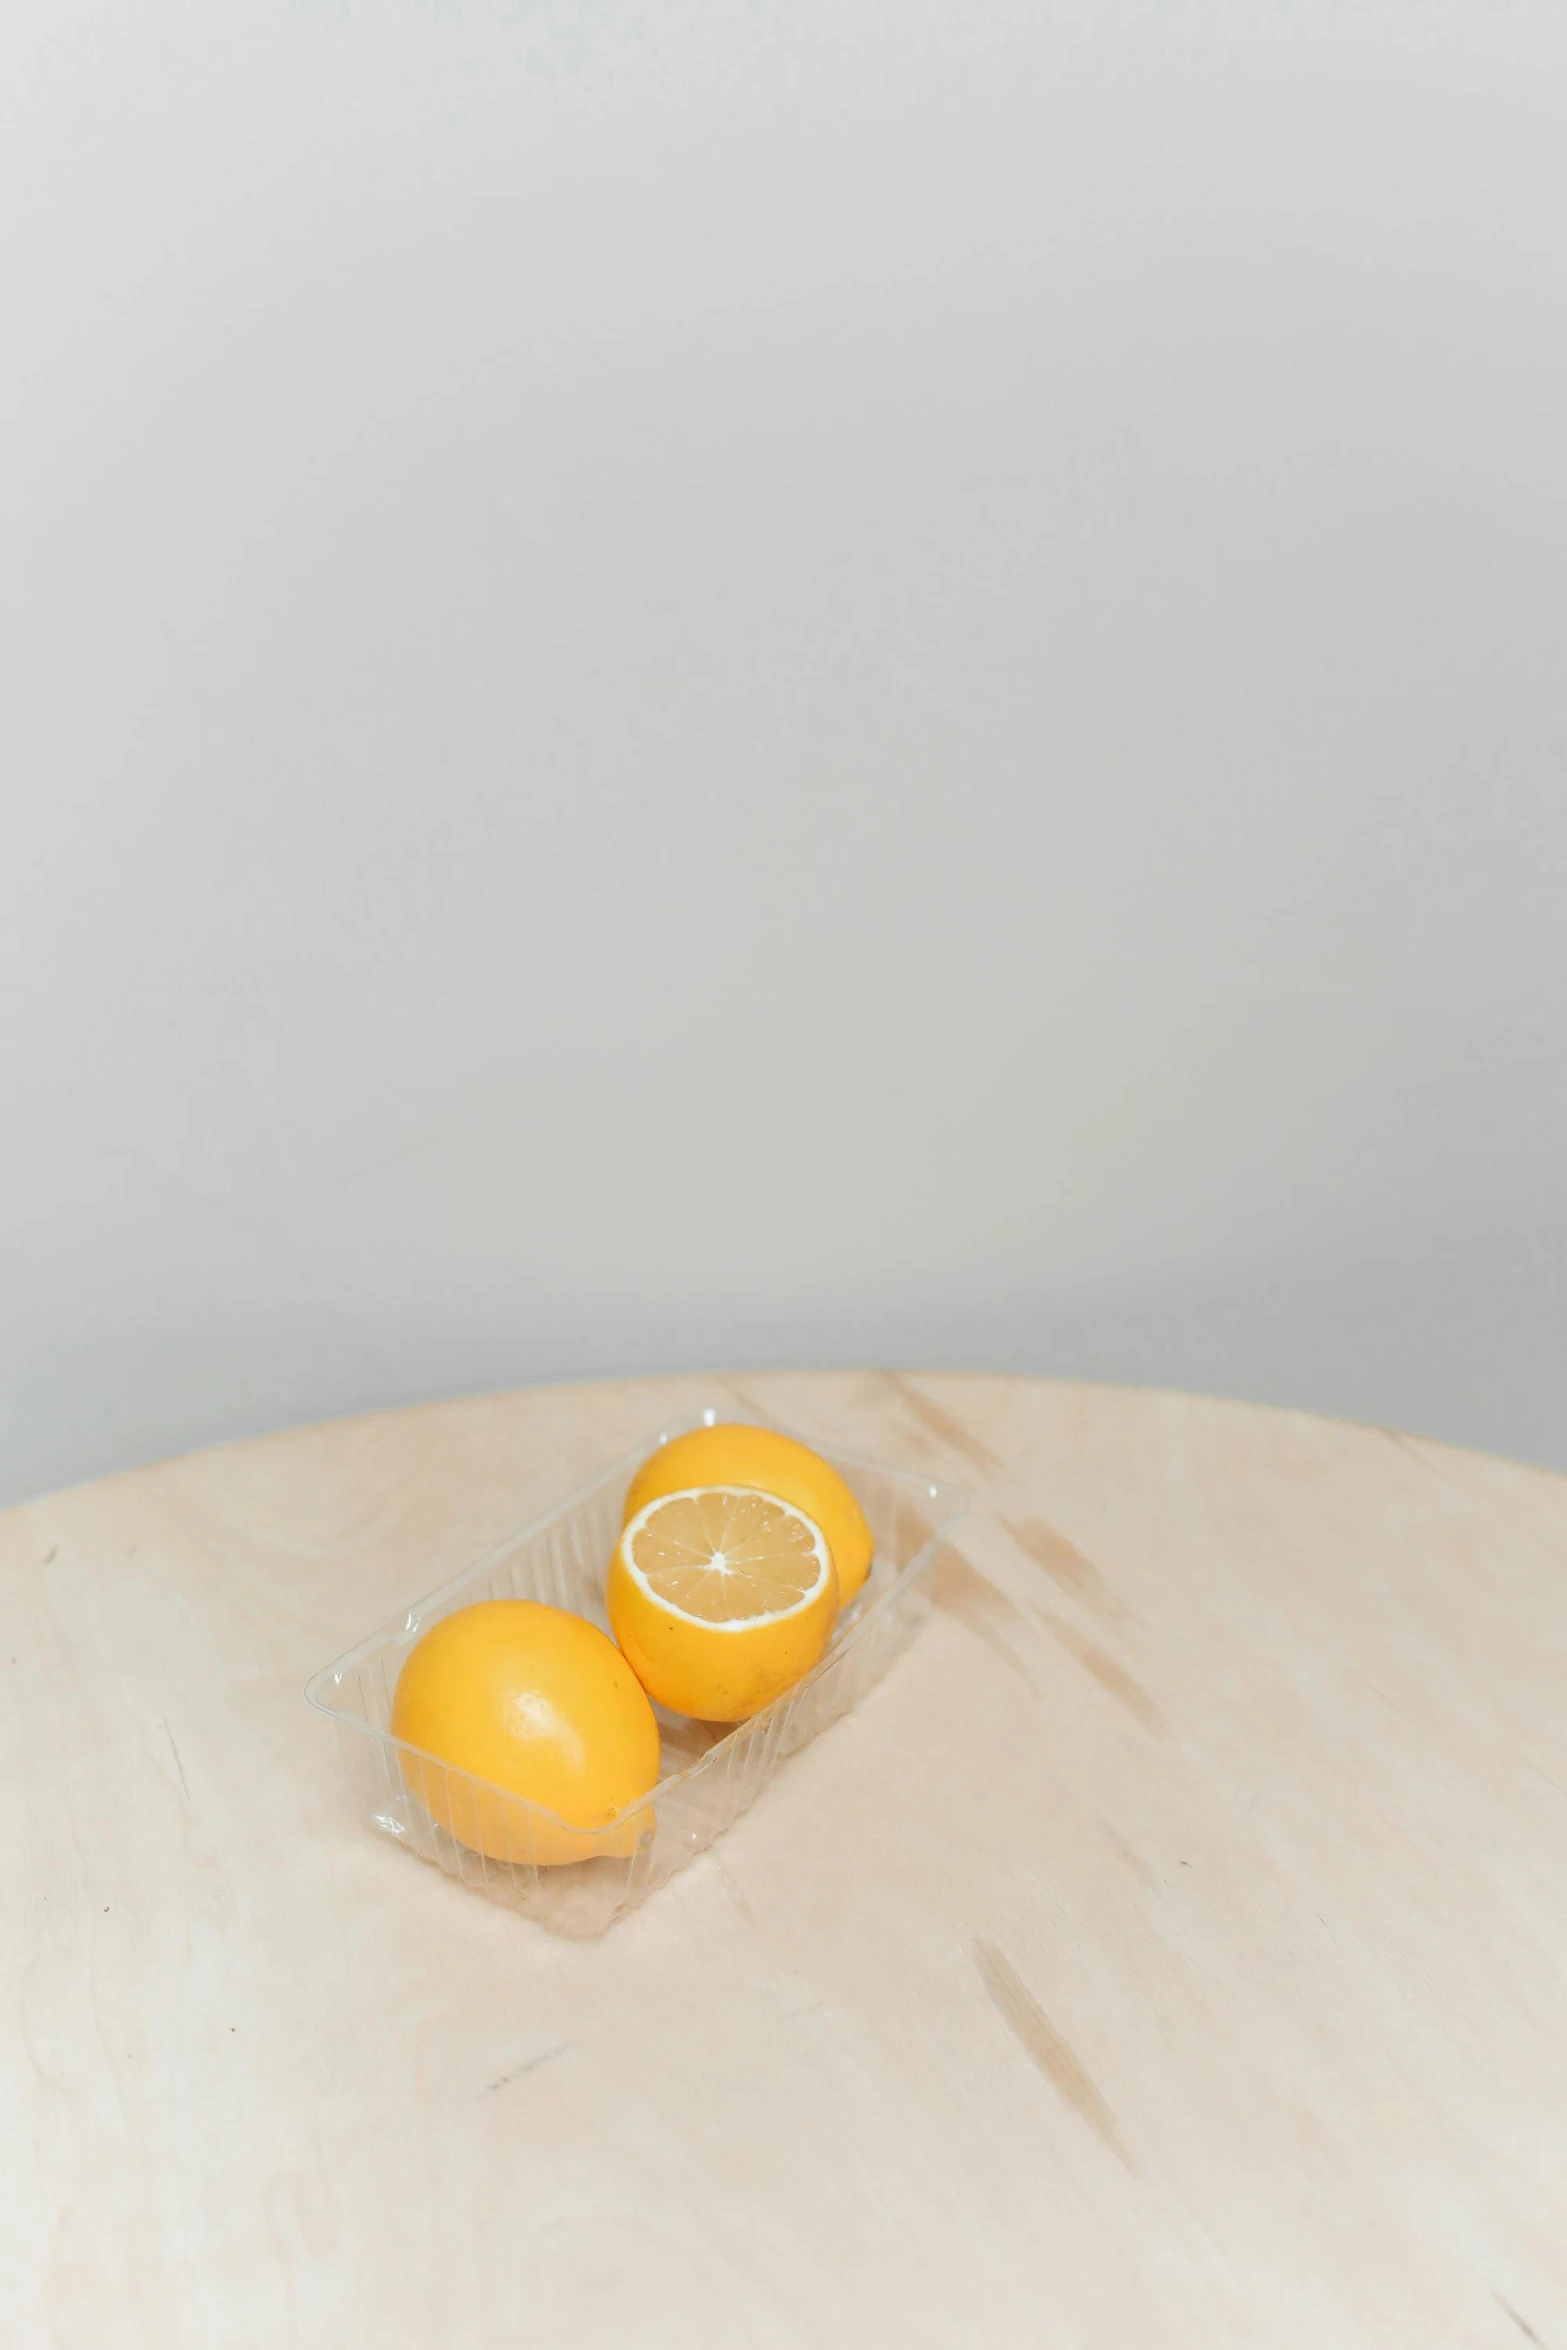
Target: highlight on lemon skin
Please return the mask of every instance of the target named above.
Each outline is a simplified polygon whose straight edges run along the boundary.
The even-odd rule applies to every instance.
[[[499,1862],[553,1866],[602,1855],[628,1856],[655,1825],[650,1804],[620,1817],[653,1789],[659,1776],[661,1747],[657,1721],[644,1688],[616,1644],[583,1616],[528,1600],[479,1601],[440,1620],[418,1641],[403,1663],[393,1701],[391,1731],[412,1750],[399,1755],[404,1780],[432,1818],[465,1846]]]
[[[746,1485],[721,1484],[682,1489],[648,1498],[624,1527],[609,1568],[606,1599],[614,1635],[650,1697],[674,1712],[716,1722],[744,1721],[812,1670],[827,1650],[838,1612],[837,1573],[822,1528],[794,1504]]]
[[[874,1546],[871,1531],[856,1497],[839,1472],[807,1446],[777,1430],[745,1423],[724,1423],[696,1428],[667,1442],[640,1467],[628,1491],[623,1516],[626,1524],[654,1498],[700,1487],[746,1487],[770,1494],[798,1508],[821,1529],[836,1570],[840,1606],[849,1607],[862,1588],[870,1571]]]

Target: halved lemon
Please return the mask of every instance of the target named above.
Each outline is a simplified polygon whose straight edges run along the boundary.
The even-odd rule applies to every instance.
[[[626,1523],[653,1497],[702,1486],[741,1486],[773,1495],[803,1511],[824,1533],[837,1573],[840,1605],[847,1607],[865,1584],[873,1558],[873,1536],[858,1501],[840,1473],[807,1446],[777,1430],[746,1422],[703,1426],[671,1439],[645,1461],[630,1485],[624,1512]]]
[[[827,1648],[838,1610],[838,1580],[825,1537],[816,1522],[791,1503],[748,1487],[718,1485],[684,1489],[650,1499],[625,1525],[608,1571],[607,1606],[616,1640],[650,1696],[675,1712],[713,1721],[740,1721],[759,1711],[816,1665]]]

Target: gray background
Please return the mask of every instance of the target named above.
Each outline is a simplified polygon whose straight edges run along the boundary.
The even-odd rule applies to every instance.
[[[18,5],[0,16],[1,576],[0,1489],[8,1497],[235,1432],[469,1388],[617,1369],[780,1362],[1010,1367],[1233,1390],[1567,1463],[1567,441],[1567,14],[1557,5],[1131,7],[1126,0],[648,0],[641,6]]]

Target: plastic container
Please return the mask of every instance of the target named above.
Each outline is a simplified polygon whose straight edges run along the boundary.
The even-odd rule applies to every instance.
[[[607,1630],[603,1587],[631,1477],[651,1450],[690,1427],[761,1417],[714,1407],[674,1423],[311,1679],[306,1700],[337,1724],[342,1761],[371,1824],[462,1882],[520,1910],[556,1933],[594,1938],[710,1845],[752,1803],[785,1761],[847,1711],[911,1639],[930,1603],[921,1583],[942,1536],[964,1507],[957,1489],[816,1445],[854,1489],[874,1534],[875,1556],[866,1586],[841,1616],[822,1663],[763,1712],[731,1730],[658,1712],[663,1748],[659,1784],[602,1834],[611,1849],[569,1864],[540,1865],[527,1856],[548,1844],[553,1815],[503,1790],[485,1789],[486,1800],[506,1807],[508,1859],[499,1861],[462,1844],[433,1819],[409,1787],[402,1756],[416,1754],[390,1733],[392,1700],[403,1657],[435,1620],[477,1600],[505,1597],[539,1600],[580,1613]],[[449,1819],[474,1815],[472,1794],[449,1783],[471,1779],[432,1758],[417,1755],[410,1770]]]

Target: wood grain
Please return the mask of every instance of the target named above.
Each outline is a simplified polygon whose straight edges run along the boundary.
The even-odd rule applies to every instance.
[[[863,1707],[795,1760],[736,1830],[600,1944],[558,1943],[364,1832],[299,1691],[308,1673],[669,1415],[714,1392],[690,1380],[541,1390],[302,1430],[45,1499],[0,1518],[5,2195],[0,2201],[0,2340],[8,2350],[358,2350],[750,2344],[1440,2346],[1567,2349],[1567,1482],[1386,1432],[1195,1399],[1021,1381],[872,1375],[746,1378],[744,1394],[808,1433],[966,1482],[978,1505],[936,1572],[931,1621]]]

